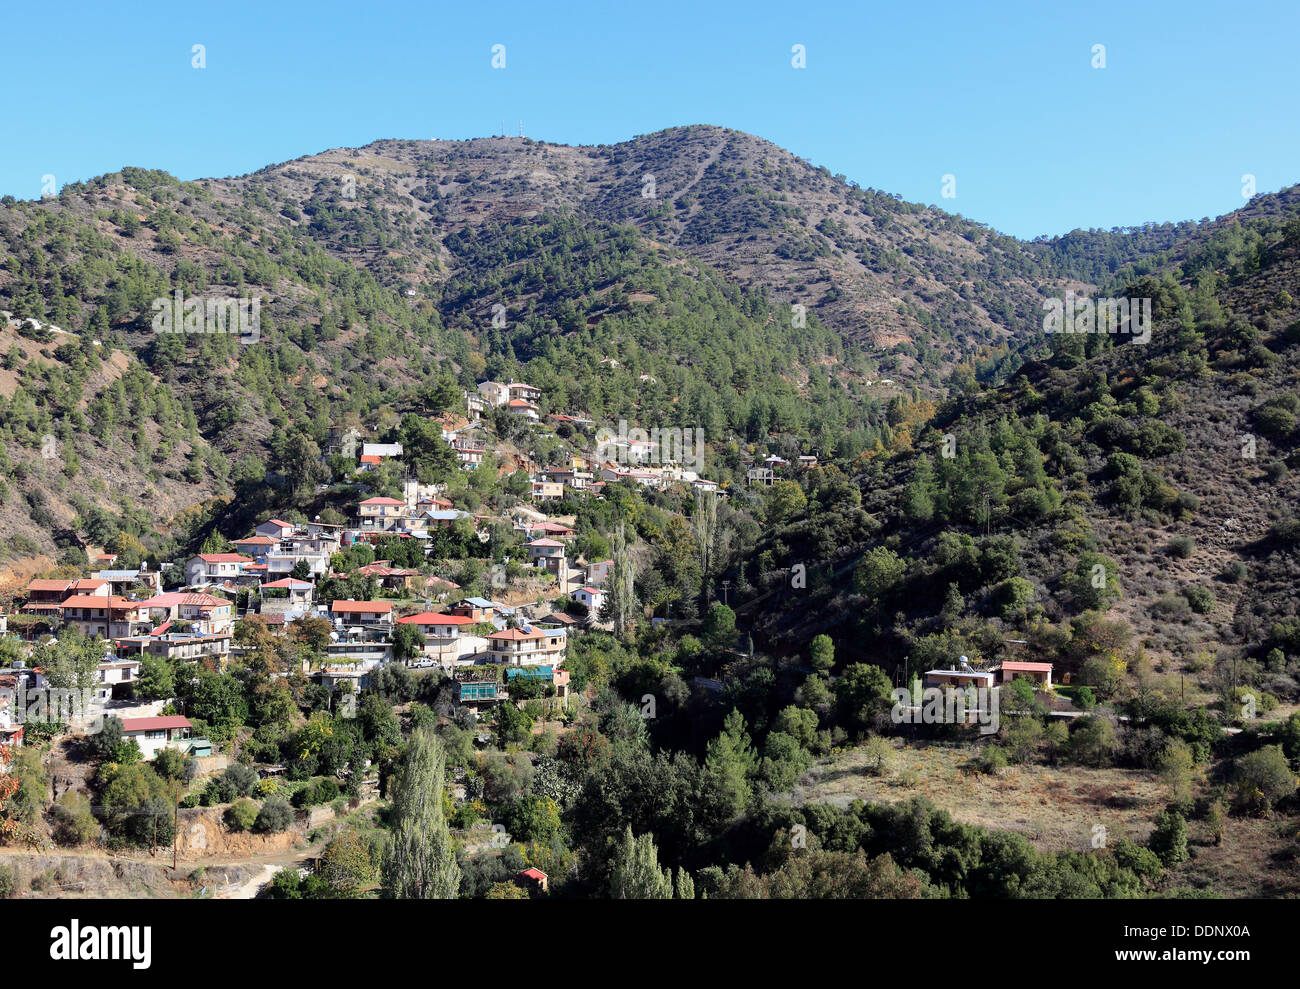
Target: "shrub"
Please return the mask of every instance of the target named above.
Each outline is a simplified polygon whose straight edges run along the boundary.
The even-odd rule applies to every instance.
[[[0,866],[0,899],[6,899],[12,896],[16,888],[16,883],[14,871],[10,866]]]
[[[92,812],[89,799],[83,794],[72,790],[63,793],[52,809],[52,813],[55,823],[55,838],[61,845],[72,846],[85,844],[95,840],[99,836],[100,827]]]
[[[227,768],[222,777],[225,788],[234,796],[245,797],[250,796],[259,781],[258,773],[252,767],[237,763]]]
[[[1235,762],[1234,799],[1238,808],[1247,811],[1269,812],[1276,802],[1295,793],[1296,781],[1289,768],[1281,745],[1269,745],[1242,757]]]
[[[1168,553],[1172,556],[1179,559],[1186,559],[1192,556],[1195,550],[1195,542],[1191,537],[1185,536],[1175,536],[1169,540],[1167,547]]]
[[[268,798],[258,813],[253,826],[254,830],[262,833],[281,832],[286,830],[292,826],[294,819],[293,810],[283,796],[276,794]]]
[[[894,749],[887,739],[879,736],[872,736],[866,741],[861,750],[864,758],[864,768],[869,774],[880,777],[889,777],[893,771],[896,760]]]
[[[1182,592],[1193,612],[1200,614],[1207,614],[1213,609],[1215,602],[1215,595],[1207,588],[1195,585],[1183,587]]]
[[[1188,859],[1187,842],[1187,823],[1180,814],[1167,810],[1157,816],[1149,841],[1149,848],[1165,866],[1172,866]]]
[[[233,832],[242,832],[250,830],[253,826],[259,814],[259,809],[253,801],[246,798],[240,798],[225,811],[224,819],[227,827]]]
[[[1221,576],[1224,581],[1231,583],[1238,583],[1245,579],[1247,575],[1247,569],[1244,563],[1240,560],[1234,560],[1225,568]]]
[[[994,745],[989,745],[976,760],[976,765],[980,772],[996,775],[1008,766],[1008,760],[1006,754],[1001,747]]]

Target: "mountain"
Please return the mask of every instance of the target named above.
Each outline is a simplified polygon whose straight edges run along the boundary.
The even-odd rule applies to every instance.
[[[508,137],[461,141],[380,141],[361,149],[336,149],[234,178],[180,182],[165,173],[129,167],[34,202],[0,201],[0,307],[14,314],[0,334],[0,422],[5,470],[0,529],[9,557],[47,564],[68,546],[103,545],[123,533],[162,559],[193,547],[238,507],[293,503],[284,481],[306,475],[333,422],[355,422],[391,433],[404,413],[433,414],[482,377],[527,378],[544,390],[546,410],[705,429],[720,480],[737,479],[741,454],[756,449],[851,459],[899,444],[899,416],[943,395],[949,381],[999,380],[1042,348],[1041,299],[1102,281],[1207,236],[1204,224],[1151,232],[1083,232],[1053,241],[1023,243],[960,217],[856,187],[756,137],[699,125],[664,131],[612,146],[573,148]],[[258,296],[262,302],[259,341],[246,347],[230,336],[157,334],[154,301],[182,297]],[[1260,197],[1274,213],[1292,208],[1289,197]],[[557,448],[538,442],[528,452],[541,457]]]

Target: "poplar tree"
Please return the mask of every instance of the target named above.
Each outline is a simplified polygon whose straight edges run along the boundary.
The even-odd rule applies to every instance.
[[[445,899],[457,897],[461,875],[452,847],[450,835],[444,814],[445,751],[440,740],[429,729],[420,729],[413,733],[393,783],[392,810],[393,838],[383,866],[383,887],[387,897],[404,899]]]

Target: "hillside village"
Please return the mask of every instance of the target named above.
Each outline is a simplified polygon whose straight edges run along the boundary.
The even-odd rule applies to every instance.
[[[859,188],[758,140],[716,128],[679,128],[610,148],[577,149],[526,141],[394,142],[328,152],[233,179],[188,182],[130,166],[36,203],[0,202],[0,433],[0,895],[355,897],[981,897],[1294,896],[1300,889],[1295,837],[1300,740],[1300,597],[1295,592],[1300,452],[1300,189],[1259,197],[1227,219],[1018,242],[938,210]],[[1150,337],[1040,334],[1037,308],[1062,284],[1152,299]],[[221,300],[246,289],[267,295],[258,337],[151,331],[149,299]],[[672,204],[625,197],[633,164],[685,182]],[[543,210],[526,175],[549,174],[577,212]],[[417,844],[438,864],[436,885],[401,855]]]

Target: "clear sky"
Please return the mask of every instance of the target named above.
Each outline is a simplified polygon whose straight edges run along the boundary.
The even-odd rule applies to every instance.
[[[465,138],[507,131],[557,143],[610,144],[674,125],[706,122],[755,133],[858,183],[949,209],[1019,236],[1219,215],[1243,204],[1243,174],[1263,193],[1300,181],[1299,0],[1261,0],[1247,4],[1185,0],[1066,3],[926,0],[848,3],[785,2],[469,2],[145,3],[10,3],[0,14],[6,40],[0,84],[0,194],[37,199],[48,174],[58,186],[131,165],[165,169],[183,179],[240,174],[333,147],[361,145],[382,138]],[[206,69],[191,66],[195,44],[205,45]],[[505,45],[505,68],[492,68],[492,47]],[[792,68],[794,45],[804,45],[806,68]],[[1105,68],[1093,68],[1093,45],[1105,45]],[[943,176],[954,176],[956,198],[942,198]]]

